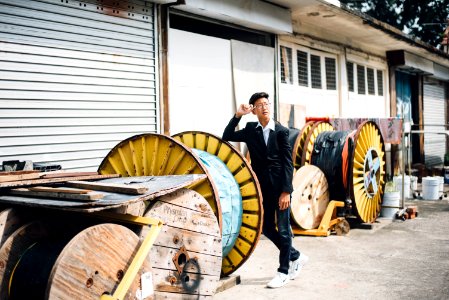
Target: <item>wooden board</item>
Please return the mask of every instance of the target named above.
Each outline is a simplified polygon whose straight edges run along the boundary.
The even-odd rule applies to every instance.
[[[138,185],[130,185],[114,183],[98,182],[73,181],[72,181],[67,181],[66,185],[71,187],[89,189],[100,191],[106,191],[111,192],[128,194],[135,195],[140,195],[144,194],[148,192],[148,188],[144,186]]]
[[[7,182],[24,180],[35,179],[40,178],[40,177],[42,173],[38,173],[29,171],[18,171],[21,172],[32,172],[30,173],[21,173],[17,174],[16,172],[4,172],[7,174],[1,173],[0,174],[0,183]]]
[[[0,188],[8,188],[15,187],[30,186],[48,184],[64,182],[68,181],[85,180],[93,180],[111,178],[116,178],[121,175],[115,174],[110,174],[108,175],[91,175],[81,176],[61,177],[42,179],[35,179],[25,180],[6,182],[0,183]]]
[[[222,258],[222,251],[221,236],[218,222],[208,202],[198,193],[192,190],[181,189],[175,192],[163,196],[152,202],[145,215],[161,219],[164,223],[162,231],[150,253],[153,269],[155,294],[166,293],[193,295],[197,297],[212,296],[216,289],[220,278]],[[187,263],[182,260],[172,260],[176,256],[182,257],[183,254],[186,260],[195,258],[197,263]],[[144,227],[139,236],[144,237],[149,229]],[[184,248],[187,255],[181,253]],[[183,275],[179,274],[178,267]]]
[[[113,178],[104,180],[100,182],[107,182],[123,184],[127,184],[136,183],[144,186],[148,188],[148,192],[143,195],[129,195],[104,192],[104,198],[94,202],[78,201],[62,201],[40,198],[23,197],[11,195],[0,195],[0,203],[12,204],[33,207],[51,208],[55,209],[88,212],[94,212],[129,205],[138,202],[151,200],[155,198],[172,192],[202,180],[207,176],[202,174],[192,174],[190,175],[151,176],[135,177]]]
[[[12,234],[7,239],[0,248],[0,299],[8,299],[8,288],[10,277],[18,261],[25,250],[27,249],[37,241],[43,237],[48,236],[49,232],[48,228],[41,222],[34,221],[21,226]]]
[[[292,184],[294,189],[292,195],[291,210],[292,220],[303,229],[314,229],[318,227],[329,203],[329,195],[328,184],[324,174],[318,167],[311,165],[306,165],[298,169],[298,170],[294,176]]]
[[[78,201],[96,201],[105,197],[103,193],[95,192],[91,191],[86,193],[79,193],[79,191],[75,190],[73,192],[66,188],[54,188],[40,189],[38,190],[30,188],[18,188],[16,189],[12,189],[7,192],[8,194],[17,195],[28,197],[33,197],[53,199],[67,200]]]
[[[139,238],[130,230],[123,226],[115,224],[101,224],[87,228],[74,237],[66,246],[58,258],[53,268],[48,282],[46,299],[99,299],[103,293],[113,294],[120,281],[120,274],[124,274],[128,267],[139,245]],[[138,290],[140,285],[141,277],[147,273],[152,274],[150,261],[147,258],[124,298],[129,299],[135,299]]]

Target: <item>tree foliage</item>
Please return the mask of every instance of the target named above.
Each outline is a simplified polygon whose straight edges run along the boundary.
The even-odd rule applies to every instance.
[[[389,24],[399,29],[408,34],[434,46],[439,47],[443,37],[443,32],[448,25],[449,9],[449,0],[401,0],[397,1],[387,0],[340,0],[340,2],[350,8],[359,10],[379,20]]]

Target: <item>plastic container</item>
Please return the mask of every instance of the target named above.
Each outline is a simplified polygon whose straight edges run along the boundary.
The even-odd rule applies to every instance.
[[[439,199],[439,195],[440,179],[436,177],[423,177],[422,180],[422,196],[424,200],[437,200]]]
[[[447,184],[449,184],[449,166],[445,166],[444,169],[444,182]]]
[[[406,198],[410,198],[410,176],[406,175],[404,177],[404,197]],[[400,192],[400,196],[402,199],[402,175],[398,176],[394,176],[393,178],[393,182],[394,182],[396,187],[396,191]]]
[[[391,218],[391,219],[395,218],[396,213],[399,209],[400,203],[400,192],[398,191],[393,191],[391,192],[385,192],[383,196],[382,208],[381,209],[380,216],[386,218]]]
[[[412,193],[418,189],[418,177],[416,176],[410,176],[410,180],[411,190]]]
[[[433,176],[438,179],[439,183],[439,190],[440,194],[442,194],[444,190],[444,177],[440,176]]]

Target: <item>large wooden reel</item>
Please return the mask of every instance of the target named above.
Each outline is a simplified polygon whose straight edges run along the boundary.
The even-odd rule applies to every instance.
[[[299,226],[304,229],[313,229],[318,228],[328,205],[329,201],[329,194],[327,181],[325,175],[318,167],[311,165],[306,165],[299,169],[294,176],[293,181],[293,186],[294,190],[292,194],[291,211],[292,220]]]
[[[119,174],[126,177],[131,176],[151,176],[174,175],[197,174],[208,174],[207,170],[201,162],[192,152],[188,147],[168,136],[152,133],[148,133],[131,137],[117,144],[107,155],[103,160],[98,169],[99,174]],[[208,202],[214,211],[220,225],[222,224],[221,211],[217,190],[213,183],[209,177],[189,187],[202,195]]]
[[[241,153],[234,148],[231,144],[211,134],[203,132],[192,131],[180,133],[173,137],[189,147],[204,151],[216,156],[223,161],[234,177],[240,188],[242,198],[243,216],[239,234],[233,247],[227,256],[223,258],[222,269],[222,275],[229,275],[243,264],[254,250],[261,234],[263,217],[262,196],[258,181],[248,162],[244,158]]]
[[[177,299],[184,299],[195,296],[202,298],[212,298],[219,281],[222,261],[222,248],[220,228],[216,218],[206,200],[195,191],[187,189],[182,189],[158,198],[150,203],[145,216],[161,219],[164,225],[150,252],[150,259],[153,271],[153,278],[156,298]],[[142,239],[149,231],[149,227],[143,227],[140,235]]]
[[[75,236],[63,249],[52,269],[47,288],[46,299],[99,299],[104,293],[113,294],[130,264],[140,244],[139,237],[129,229],[121,225],[105,223],[87,228]],[[152,272],[149,260],[145,260],[126,295],[125,299],[135,299],[137,294],[141,291],[141,287],[147,285],[152,287],[151,276],[147,276]]]
[[[361,124],[357,130],[354,139],[354,149],[352,157],[352,166],[350,170],[352,174],[352,179],[350,189],[351,197],[355,204],[357,216],[364,222],[373,222],[377,217],[380,211],[381,207],[382,196],[384,191],[385,181],[385,148],[380,130],[374,122],[369,121]]]
[[[295,170],[299,169],[302,165],[302,158],[304,150],[305,142],[314,122],[313,121],[309,121],[303,126],[298,135],[292,147],[292,157]]]
[[[323,121],[319,121],[317,122],[313,122],[313,124],[309,125],[308,124],[310,123],[306,123],[305,127],[310,126],[311,126],[307,134],[304,142],[303,151],[301,157],[301,166],[303,166],[311,163],[311,158],[315,141],[318,135],[323,132],[326,131],[332,131],[334,130],[332,125],[328,122]]]

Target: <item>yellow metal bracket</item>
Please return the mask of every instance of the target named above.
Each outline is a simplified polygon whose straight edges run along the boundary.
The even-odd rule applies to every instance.
[[[346,221],[344,217],[337,217],[336,207],[344,207],[344,201],[339,201],[333,200],[329,202],[324,215],[322,219],[318,228],[316,229],[303,229],[296,227],[292,228],[292,232],[296,235],[325,236],[329,236],[331,231],[335,226],[335,225]]]
[[[125,214],[121,214],[102,212],[93,214],[96,216],[103,218],[135,224],[147,226],[151,226],[150,230],[146,236],[128,268],[113,295],[102,295],[99,300],[122,300],[125,296],[147,256],[162,228],[163,222],[159,219],[147,217],[135,216]]]

